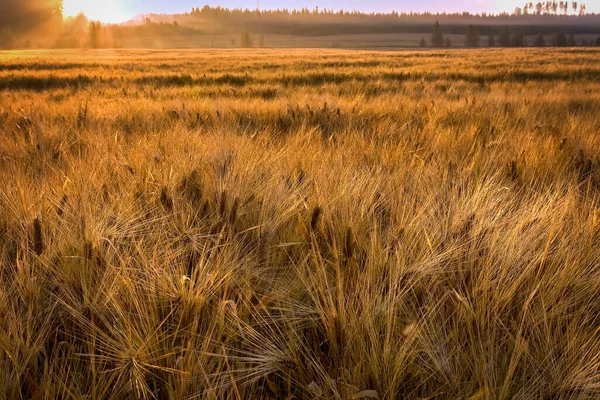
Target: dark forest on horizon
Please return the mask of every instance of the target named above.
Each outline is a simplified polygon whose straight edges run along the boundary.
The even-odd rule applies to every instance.
[[[63,18],[62,0],[6,0],[5,12],[0,15],[0,49],[31,48],[99,48],[128,47],[123,43],[132,38],[166,38],[187,38],[186,47],[206,47],[199,41],[195,42],[192,38],[213,35],[236,35],[227,40],[232,47],[270,47],[266,35],[284,35],[309,38],[342,35],[416,35],[411,45],[397,43],[394,47],[461,47],[500,46],[504,47],[549,46],[588,46],[600,44],[600,14],[588,13],[586,5],[576,2],[551,1],[525,4],[510,13],[489,14],[453,13],[401,13],[397,12],[383,13],[322,9],[279,9],[275,10],[235,9],[208,6],[192,8],[189,12],[174,14],[142,14],[122,24],[105,24],[90,20],[84,14]],[[448,37],[439,42],[440,35],[464,36],[464,42],[452,43]]]

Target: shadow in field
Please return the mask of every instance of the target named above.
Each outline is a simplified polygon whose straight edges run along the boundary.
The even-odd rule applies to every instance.
[[[323,72],[303,74],[283,75],[273,78],[259,78],[248,75],[235,75],[227,74],[215,77],[194,77],[188,74],[174,75],[153,75],[134,78],[127,78],[80,75],[71,77],[48,76],[42,77],[25,75],[17,76],[8,76],[0,81],[0,90],[23,90],[42,91],[50,89],[73,88],[82,88],[90,86],[99,86],[128,87],[132,85],[140,87],[151,86],[155,88],[224,85],[243,87],[250,84],[273,84],[287,87],[302,86],[320,86],[328,84],[340,85],[349,82],[368,82],[377,81],[392,82],[419,81],[423,80],[428,82],[443,81],[459,81],[482,84],[501,82],[513,82],[517,83],[534,82],[551,82],[562,81],[595,82],[600,79],[600,69],[577,69],[579,70],[546,72],[542,71],[514,71],[484,74],[462,73],[447,73],[405,72],[376,74]]]

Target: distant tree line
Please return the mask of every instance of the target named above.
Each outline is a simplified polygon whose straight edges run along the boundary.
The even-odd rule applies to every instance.
[[[566,34],[560,31],[551,35],[551,39],[548,43],[545,35],[540,33],[534,38],[533,47],[544,47],[549,45],[555,47],[595,46],[600,47],[600,35],[594,40],[581,39],[578,43],[574,33]],[[488,36],[487,47],[524,47],[528,45],[525,39],[525,35],[522,29],[513,29],[506,27],[498,32],[490,30]],[[444,31],[438,20],[432,27],[431,46],[436,48],[451,47],[450,39],[445,37]],[[471,48],[475,48],[480,47],[481,39],[479,27],[470,24],[466,29],[464,42],[466,47]],[[425,47],[428,45],[423,37],[420,42],[420,47]]]
[[[4,48],[25,47],[26,39],[23,44],[21,38],[32,33],[40,35],[51,35],[61,31],[63,19],[63,4],[62,0],[0,0],[0,48]]]
[[[542,9],[549,7],[550,12],[532,13],[528,3],[526,15],[521,8],[512,13],[489,14],[452,13],[418,13],[414,12],[400,13],[393,11],[389,13],[367,13],[352,11],[315,8],[262,10],[250,9],[213,7],[206,5],[201,8],[196,6],[189,12],[178,14],[151,14],[146,16],[157,22],[167,22],[176,21],[183,25],[213,33],[251,33],[280,34],[310,36],[373,33],[428,33],[433,22],[438,21],[443,24],[448,34],[462,34],[467,25],[479,26],[482,34],[488,34],[487,28],[503,26],[521,26],[525,35],[537,34],[547,28],[546,35],[556,31],[556,26],[565,27],[565,32],[574,33],[600,34],[600,14],[587,14],[585,5],[572,6],[578,13],[553,13],[553,2],[543,5]],[[556,7],[562,9],[563,5],[559,2]],[[531,3],[532,10],[538,6]]]
[[[132,37],[156,37],[175,36],[196,35],[204,33],[204,32],[188,27],[182,26],[176,21],[169,23],[163,22],[157,23],[152,21],[147,17],[143,24],[126,26],[116,25],[104,25],[99,22],[95,21],[90,22],[87,30],[89,38],[88,45],[92,48],[96,48],[119,47],[119,44],[123,38]]]
[[[265,20],[296,20],[309,19],[313,21],[319,20],[338,20],[342,19],[353,20],[388,20],[429,18],[433,17],[439,20],[448,18],[450,19],[472,18],[489,20],[496,19],[505,19],[509,17],[530,17],[536,19],[535,17],[574,17],[587,15],[587,5],[576,2],[550,2],[526,3],[524,7],[518,7],[511,13],[485,13],[472,14],[468,12],[452,13],[442,12],[438,13],[426,12],[400,12],[392,11],[388,13],[376,12],[363,12],[355,10],[351,11],[341,9],[337,10],[316,7],[312,9],[307,8],[297,9],[272,9],[260,10],[260,14]],[[229,19],[239,19],[257,16],[259,10],[236,8],[231,9],[218,6],[214,7],[206,5],[201,8],[197,7],[192,8],[190,12],[173,15],[178,16],[185,15],[205,20],[218,18]],[[572,14],[568,11],[572,9]]]
[[[42,37],[56,47],[116,47],[127,37],[156,37],[174,35],[229,34],[240,35],[239,43],[232,39],[232,45],[238,44],[242,47],[265,47],[265,35],[278,34],[305,36],[319,36],[349,34],[378,34],[401,33],[422,34],[421,46],[452,47],[450,35],[465,35],[464,44],[469,47],[492,46],[554,45],[558,46],[581,45],[597,45],[598,39],[586,43],[575,40],[581,35],[600,35],[600,14],[588,14],[586,5],[575,2],[548,2],[528,3],[511,13],[489,14],[452,13],[372,13],[314,8],[297,10],[281,9],[273,10],[231,9],[207,6],[194,8],[189,12],[178,14],[150,14],[124,24],[114,25],[105,25],[89,20],[83,14],[63,19],[62,0],[0,0],[0,48],[32,47],[32,37]],[[434,31],[430,40],[425,40],[435,22]]]
[[[10,30],[12,34],[17,35],[35,30],[41,33],[45,33],[60,28],[62,23],[63,9],[63,4],[62,0],[2,0],[0,7],[0,29],[5,30]]]
[[[581,2],[562,2],[527,3],[523,8],[518,7],[511,13],[483,13],[473,14],[469,12],[451,13],[441,12],[437,13],[425,12],[400,12],[393,11],[388,13],[374,12],[349,11],[341,9],[336,11],[331,9],[316,7],[312,9],[305,8],[299,9],[274,9],[260,10],[260,16],[266,21],[273,20],[293,20],[297,21],[306,20],[316,21],[323,20],[331,21],[340,20],[362,21],[373,20],[381,21],[409,20],[416,21],[434,18],[438,20],[452,20],[464,22],[465,19],[476,20],[504,20],[508,19],[526,21],[578,19],[576,17],[593,16],[597,14],[587,14],[587,6]],[[240,19],[257,17],[259,10],[250,9],[214,7],[206,5],[201,8],[194,8],[188,13],[172,15],[176,17],[185,15],[204,20],[211,19]],[[569,14],[569,3],[574,11]],[[538,11],[532,12],[534,8]]]
[[[517,7],[513,13],[513,15],[534,15],[538,16],[547,15],[559,15],[568,16],[571,9],[573,15],[585,15],[587,12],[587,5],[585,4],[574,1],[546,1],[544,2],[538,2],[534,4],[533,2],[526,3],[523,7]]]

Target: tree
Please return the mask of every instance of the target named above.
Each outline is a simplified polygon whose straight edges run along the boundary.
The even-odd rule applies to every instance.
[[[249,48],[253,46],[252,40],[248,32],[245,32],[241,34],[240,45],[243,48]]]
[[[431,42],[433,47],[442,47],[444,44],[444,37],[438,20],[435,24],[433,30]]]
[[[13,33],[12,32],[9,28],[3,28],[0,32],[0,49],[4,49],[8,50],[13,49],[16,47],[16,40]]]
[[[89,44],[91,48],[97,48],[116,47],[116,43],[111,35],[112,32],[109,32],[100,22],[96,21],[92,21],[89,25],[88,31],[89,39]]]
[[[480,39],[479,31],[478,28],[474,27],[473,25],[469,25],[466,32],[466,38],[465,42],[467,47],[476,48],[474,47],[479,47]]]
[[[536,15],[542,15],[542,12],[544,8],[544,5],[540,2],[538,2],[535,7],[536,9]]]
[[[446,38],[445,40],[444,47],[447,48],[451,48],[452,46],[451,42],[449,38]]]
[[[97,22],[93,21],[89,23],[89,27],[88,29],[90,41],[90,47],[93,48],[99,48],[100,46],[100,42],[101,38],[100,38],[102,26],[100,22]]]
[[[259,41],[259,46],[260,48],[264,48],[265,46],[265,41],[264,34],[260,34]]]
[[[596,46],[600,47],[600,36],[598,36],[595,41],[595,46]]]
[[[34,31],[41,33],[54,33],[59,31],[62,24],[63,8],[62,0],[2,0],[0,8],[0,27],[8,29],[16,35],[25,34]]]
[[[568,40],[568,47],[574,47],[576,46],[576,42],[574,34],[570,34]]]
[[[505,47],[509,47],[511,43],[510,42],[510,33],[507,27],[506,29],[501,32],[499,38],[499,40],[500,46]]]
[[[512,35],[511,40],[511,46],[514,47],[524,47],[525,45],[524,34],[521,32],[516,32]]]
[[[488,37],[488,46],[490,47],[494,47],[496,46],[496,42],[494,33],[492,32],[491,31]]]
[[[545,47],[545,39],[543,35],[541,34],[539,34],[536,38],[534,44],[535,47]]]
[[[428,46],[427,45],[426,41],[424,37],[422,37],[420,41],[420,47],[424,48],[424,47]]]
[[[555,47],[565,47],[568,45],[568,41],[565,35],[561,33],[557,33],[553,36],[552,45]]]
[[[64,28],[65,32],[68,32],[72,34],[83,34],[89,27],[89,21],[83,13],[80,13],[76,16],[67,18],[64,23]]]

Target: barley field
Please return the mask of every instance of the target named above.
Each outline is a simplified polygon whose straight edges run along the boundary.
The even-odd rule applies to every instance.
[[[521,49],[401,52],[294,50],[145,51],[141,50],[0,52],[0,399],[596,399],[600,390],[600,50]]]

